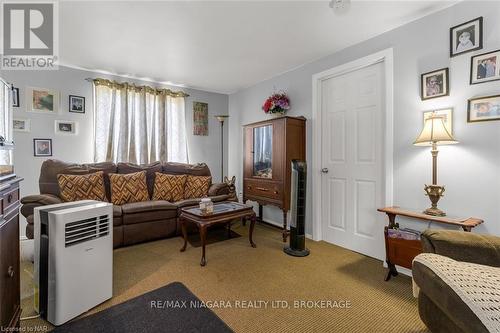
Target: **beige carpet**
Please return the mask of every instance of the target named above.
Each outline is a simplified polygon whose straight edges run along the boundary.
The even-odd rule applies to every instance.
[[[175,281],[183,282],[202,301],[230,302],[232,308],[212,308],[216,314],[237,332],[428,332],[418,316],[417,303],[411,293],[411,279],[401,275],[388,282],[383,281],[385,272],[381,262],[324,242],[306,242],[312,253],[306,258],[296,258],[285,255],[282,250],[281,234],[278,230],[264,226],[257,226],[253,236],[258,248],[249,247],[247,227],[237,224],[232,229],[244,236],[212,244],[207,247],[207,267],[199,267],[201,248],[194,248],[188,244],[187,252],[178,252],[183,243],[180,237],[114,250],[114,298],[89,312],[96,312]],[[340,305],[349,302],[350,308],[306,309],[294,309],[294,301],[333,301]],[[268,301],[268,308],[243,308],[244,301]],[[23,317],[32,315],[32,298],[24,298],[23,303]],[[22,327],[44,325],[48,324],[40,319],[22,321]],[[271,301],[287,301],[291,308],[272,308]],[[28,274],[24,274],[22,283],[25,290],[30,282]],[[24,263],[23,267],[29,272],[30,264]]]

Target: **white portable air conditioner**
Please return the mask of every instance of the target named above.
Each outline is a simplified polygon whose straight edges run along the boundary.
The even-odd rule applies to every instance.
[[[35,255],[34,275],[35,295],[35,306],[41,317],[55,325],[60,325],[81,314],[112,297],[113,241],[113,219],[112,204],[89,200],[38,207],[34,209]]]

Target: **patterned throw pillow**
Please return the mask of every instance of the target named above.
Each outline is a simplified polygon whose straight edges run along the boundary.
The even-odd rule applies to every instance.
[[[208,191],[211,184],[211,176],[194,176],[188,175],[185,187],[184,194],[184,198],[187,199],[206,197],[208,195]]]
[[[111,187],[111,202],[115,205],[121,205],[127,203],[140,202],[149,200],[148,191],[146,181],[146,171],[127,174],[109,174]]]
[[[60,190],[60,195],[63,201],[68,202],[82,200],[90,200],[107,201],[105,193],[103,171],[84,175],[79,175],[59,174],[57,177]]]
[[[173,202],[179,201],[184,199],[184,189],[187,177],[186,175],[172,175],[156,172],[155,175],[154,185],[153,196],[152,200],[164,200],[168,201]]]

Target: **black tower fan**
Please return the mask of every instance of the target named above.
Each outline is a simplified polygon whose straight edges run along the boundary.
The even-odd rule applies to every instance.
[[[306,189],[307,167],[306,161],[292,160],[291,191],[291,211],[290,234],[290,244],[284,248],[284,252],[292,256],[303,257],[309,255],[309,250],[305,246],[305,223],[306,201]]]

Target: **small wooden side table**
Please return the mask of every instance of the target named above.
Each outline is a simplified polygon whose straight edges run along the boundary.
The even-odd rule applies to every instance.
[[[389,221],[388,225],[384,227],[384,233],[386,252],[386,262],[388,266],[388,272],[385,281],[387,281],[393,276],[398,275],[395,265],[398,265],[410,269],[412,268],[412,262],[415,257],[422,252],[422,248],[420,240],[409,240],[397,238],[392,238],[388,237],[388,229],[398,229],[400,224],[395,221],[397,215],[415,219],[421,222],[433,222],[450,225],[459,226],[466,232],[470,232],[475,227],[484,222],[482,219],[474,218],[455,218],[446,216],[442,217],[427,215],[420,212],[395,206],[376,209],[380,212],[383,212],[387,214]]]

